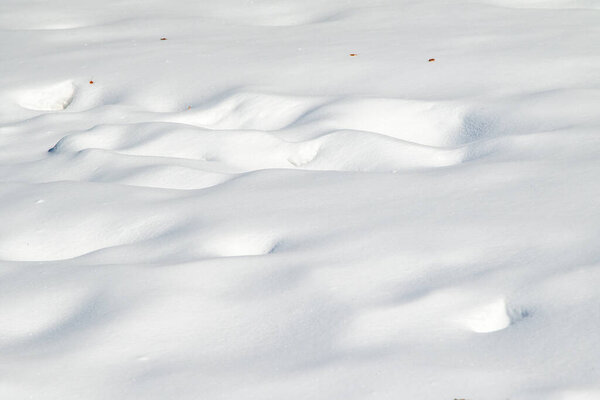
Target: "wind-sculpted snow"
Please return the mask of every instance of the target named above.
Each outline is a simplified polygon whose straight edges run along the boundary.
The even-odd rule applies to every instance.
[[[19,104],[23,107],[33,110],[44,111],[58,111],[63,110],[68,107],[73,100],[76,92],[76,89],[72,82],[63,82],[48,87],[40,88],[35,88],[27,90],[20,94],[20,99]]]
[[[600,79],[598,68],[600,20],[594,1],[334,1],[254,0],[135,2],[83,0],[60,3],[7,0],[0,4],[0,29],[3,33],[0,90],[0,399],[235,399],[595,400],[600,397],[600,307],[599,229]]]
[[[341,101],[288,98],[279,96],[235,94],[211,107],[195,111],[189,110],[164,116],[156,115],[155,119],[163,118],[171,122],[162,122],[110,125],[101,125],[65,136],[50,149],[51,153],[65,155],[88,151],[105,152],[107,158],[123,158],[118,170],[123,173],[123,162],[134,162],[133,169],[139,170],[139,159],[156,158],[162,160],[172,160],[170,167],[194,166],[196,170],[203,170],[212,176],[217,172],[225,175],[272,168],[390,172],[402,169],[448,166],[465,161],[470,148],[479,148],[488,144],[467,142],[488,135],[485,122],[477,124],[464,119],[461,107],[423,102],[388,99],[354,99]],[[214,181],[198,174],[198,187]],[[163,182],[160,171],[151,174]],[[192,182],[186,181],[183,188],[189,188]],[[148,186],[162,186],[151,181]],[[92,156],[99,161],[100,154]]]

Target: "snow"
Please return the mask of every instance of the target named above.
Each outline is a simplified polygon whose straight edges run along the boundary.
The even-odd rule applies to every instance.
[[[72,101],[75,94],[75,87],[72,82],[67,81],[45,88],[41,87],[31,89],[22,93],[20,103],[21,107],[33,110],[42,111],[55,111],[64,110]]]
[[[0,398],[57,400],[146,399],[341,399],[600,400],[600,134],[600,3],[595,0],[424,0],[252,0],[191,1],[3,0],[0,4],[0,356]]]

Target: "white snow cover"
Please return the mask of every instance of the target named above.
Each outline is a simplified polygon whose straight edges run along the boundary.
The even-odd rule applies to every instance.
[[[600,400],[600,0],[1,0],[0,15],[0,399],[87,400],[216,400],[384,400]]]

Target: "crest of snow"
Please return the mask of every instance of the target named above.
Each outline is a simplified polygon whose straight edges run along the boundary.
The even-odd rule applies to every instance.
[[[66,81],[61,83],[25,90],[17,95],[19,103],[22,107],[33,110],[42,111],[58,111],[66,109],[71,103],[75,95],[76,87],[71,81]]]

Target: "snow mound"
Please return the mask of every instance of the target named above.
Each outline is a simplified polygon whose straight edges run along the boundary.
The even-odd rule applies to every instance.
[[[71,103],[75,96],[76,88],[72,81],[67,81],[56,84],[23,91],[18,94],[18,103],[24,108],[39,111],[60,111],[66,109]]]
[[[63,137],[49,151],[55,154],[81,154],[70,160],[80,165],[78,171],[95,170],[92,180],[110,181],[111,177],[122,183],[156,187],[201,188],[225,182],[231,175],[266,169],[290,169],[391,172],[407,169],[445,167],[475,159],[492,150],[495,144],[489,141],[494,135],[492,117],[472,111],[468,107],[452,104],[377,98],[329,99],[238,92],[208,102],[203,106],[177,113],[154,116],[164,121],[122,124],[98,125]],[[146,165],[150,159],[165,165],[141,172],[140,165]],[[108,171],[114,167],[104,159],[119,163],[119,174]],[[96,169],[85,165],[84,159],[95,165]],[[100,176],[97,169],[101,164],[104,172]],[[123,168],[129,162],[132,168]]]
[[[504,329],[510,325],[511,320],[507,312],[506,303],[502,298],[491,303],[477,307],[468,313],[463,320],[464,324],[471,330],[478,333],[486,333],[498,331]]]

